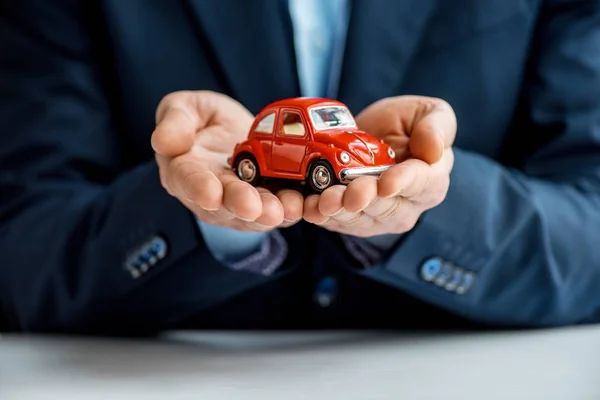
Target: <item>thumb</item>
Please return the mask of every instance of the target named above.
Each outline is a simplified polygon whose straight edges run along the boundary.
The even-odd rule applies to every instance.
[[[413,157],[431,164],[438,162],[442,158],[445,149],[452,146],[455,138],[457,124],[455,115],[449,104],[443,100],[431,98],[422,98],[417,107],[416,113],[412,125],[409,130],[409,145],[410,151]]]
[[[431,164],[440,160],[445,148],[452,146],[456,132],[456,118],[454,112],[449,104],[443,100],[430,97],[406,95],[382,99],[374,103],[361,112],[356,119],[358,125],[363,129],[378,139],[382,139],[389,144],[397,144],[396,153],[402,154],[409,151],[411,156]]]
[[[199,123],[199,119],[190,103],[191,92],[176,92],[165,96],[158,106],[156,113],[156,126],[151,138],[151,145],[156,153],[168,157],[174,157],[182,154],[190,150],[194,142],[195,134],[198,128]]]
[[[444,152],[445,146],[440,134],[430,127],[420,126],[414,130],[410,136],[409,145],[411,155],[415,158],[423,161],[429,164],[434,164],[442,158]]]
[[[188,152],[194,144],[198,132],[210,125],[220,125],[228,132],[245,135],[254,118],[248,110],[238,102],[227,96],[219,93],[203,90],[205,91],[181,91],[172,93],[164,97],[156,110],[156,126],[151,139],[151,143],[155,152],[164,156],[173,157]]]

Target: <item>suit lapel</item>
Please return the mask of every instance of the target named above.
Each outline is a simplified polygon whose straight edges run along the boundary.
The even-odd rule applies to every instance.
[[[347,104],[353,112],[357,113],[373,102],[382,98],[397,95],[396,91],[401,82],[403,75],[416,49],[420,38],[435,7],[436,0],[353,0],[348,30],[346,48],[341,75],[338,98]]]
[[[233,96],[254,113],[269,103],[282,98],[299,96],[300,91],[298,82],[291,24],[287,10],[287,3],[280,0],[183,0],[196,20],[201,40],[205,41],[215,58],[217,68],[223,72],[223,77]]]

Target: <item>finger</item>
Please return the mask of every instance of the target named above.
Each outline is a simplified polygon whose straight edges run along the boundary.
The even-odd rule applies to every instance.
[[[445,153],[441,160],[437,163],[431,166],[429,170],[429,182],[425,191],[416,198],[412,199],[430,208],[439,204],[446,198],[450,183],[450,176],[453,166],[453,162],[454,158],[452,149],[450,148]]]
[[[413,156],[430,164],[437,162],[443,157],[444,149],[451,146],[454,142],[457,126],[456,118],[452,109],[448,103],[440,99],[430,98],[423,98],[419,103],[418,109],[413,123],[409,130],[410,139],[409,143],[410,151]]]
[[[396,196],[401,196],[408,199],[413,199],[425,191],[429,184],[433,172],[433,168],[421,160],[414,159],[410,159],[394,166],[385,171],[380,177],[378,184],[378,192],[380,197],[385,198]]]
[[[407,232],[413,229],[423,209],[418,207],[412,202],[400,196],[394,196],[386,199],[380,199],[376,202],[364,210],[364,214],[376,222],[380,222],[376,226],[383,228],[383,233],[402,233]]]
[[[262,214],[257,218],[255,222],[267,227],[273,227],[278,226],[284,222],[284,208],[278,197],[263,188],[258,190],[262,203]]]
[[[191,207],[188,207],[201,221],[207,224],[228,228],[241,229],[242,225],[241,221],[236,218],[230,213],[222,207],[217,211],[207,211],[200,208],[196,206],[192,205]],[[229,213],[230,217],[227,216]]]
[[[202,128],[200,119],[191,102],[192,92],[177,92],[169,95],[165,96],[159,105],[156,114],[156,126],[151,138],[151,144],[155,152],[167,156],[174,157],[182,154],[188,151],[192,147],[197,130]]]
[[[393,196],[385,198],[379,198],[371,204],[363,211],[365,215],[375,220],[379,220],[383,221],[390,218],[395,217],[402,206],[411,206],[408,204],[403,204],[409,201],[399,196]]]
[[[307,222],[319,225],[326,223],[329,219],[329,217],[325,216],[320,212],[318,207],[321,195],[310,195],[305,199],[304,204],[304,218]]]
[[[349,212],[343,209],[342,211],[335,215],[330,218],[330,221],[335,221],[341,225],[354,225],[361,222],[361,221],[365,216],[362,211],[356,212]]]
[[[167,179],[167,184],[177,197],[184,200],[192,202],[204,210],[215,210],[219,209],[222,203],[223,189],[222,185],[218,178],[202,163],[187,157],[183,157],[171,161],[170,168]]]
[[[238,218],[244,221],[254,221],[262,215],[263,202],[261,196],[255,187],[246,182],[242,181],[229,170],[218,176],[223,188],[223,206],[234,214]]]
[[[386,138],[386,142],[395,152],[395,161],[398,163],[403,161],[412,157],[412,155],[409,146],[410,138],[407,136],[394,135],[396,136],[389,136]]]
[[[441,172],[447,174],[448,176],[451,172],[453,168],[454,164],[454,153],[452,148],[448,148],[450,149],[446,149],[442,158],[434,167],[438,168]]]
[[[284,213],[284,221],[281,226],[289,226],[293,224],[302,219],[303,215],[304,198],[302,194],[296,190],[285,189],[278,191],[276,195],[281,203],[283,207]]]
[[[370,176],[366,176],[357,179],[348,184],[343,196],[343,207],[347,212],[355,213],[363,210],[372,202],[377,198],[378,192],[378,178]]]
[[[339,224],[344,225],[351,225],[357,223],[362,215],[361,211],[348,211],[343,206],[347,186],[337,185],[325,190],[321,195],[318,206],[319,211],[322,215],[330,217],[330,221],[334,221]]]
[[[169,186],[169,176],[168,172],[169,168],[169,164],[171,160],[170,158],[162,156],[158,154],[155,154],[155,158],[158,168],[160,181],[162,186],[171,196],[175,196],[174,192]]]
[[[328,188],[321,193],[319,202],[318,203],[318,210],[322,215],[331,217],[337,214],[342,211],[343,205],[343,199],[346,186],[342,185],[335,185]]]

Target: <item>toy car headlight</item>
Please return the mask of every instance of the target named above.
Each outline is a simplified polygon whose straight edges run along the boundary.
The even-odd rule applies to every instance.
[[[387,152],[388,152],[388,156],[391,158],[395,158],[395,151],[390,147]]]
[[[351,159],[350,155],[345,151],[342,151],[339,155],[340,161],[345,164],[349,163]]]

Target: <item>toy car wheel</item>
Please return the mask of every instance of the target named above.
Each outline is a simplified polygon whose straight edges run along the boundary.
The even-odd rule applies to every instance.
[[[248,154],[242,154],[236,159],[235,168],[235,172],[238,177],[242,180],[249,183],[254,186],[257,186],[259,183],[261,178],[258,164],[256,160],[252,155]]]
[[[318,193],[323,191],[337,182],[334,171],[330,164],[326,161],[320,160],[312,164],[309,170],[308,177],[308,181],[310,186],[312,190]]]

